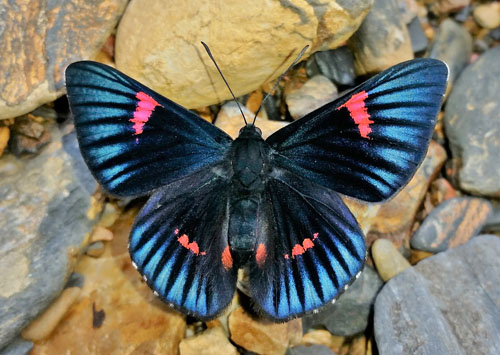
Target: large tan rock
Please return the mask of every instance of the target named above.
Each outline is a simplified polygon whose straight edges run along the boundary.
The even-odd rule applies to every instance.
[[[337,47],[348,39],[359,26],[371,7],[374,0],[332,1],[318,3],[304,0],[273,1],[257,0],[251,2],[240,0],[217,2],[206,2],[179,0],[160,1],[156,0],[132,0],[129,5],[120,23],[117,33],[115,59],[118,68],[183,106],[193,108],[210,105],[231,98],[228,91],[199,41],[207,42],[236,95],[240,96],[256,89],[264,83],[278,77],[305,45],[310,45],[305,57],[313,52]]]
[[[52,101],[64,93],[64,70],[67,65],[77,60],[93,58],[114,28],[125,8],[127,0],[71,0],[37,1],[15,0],[1,4],[0,49],[0,73],[0,119],[22,115],[47,102]]]

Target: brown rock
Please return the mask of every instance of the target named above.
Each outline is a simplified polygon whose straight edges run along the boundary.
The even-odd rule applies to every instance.
[[[230,343],[221,327],[214,327],[206,330],[199,334],[182,340],[179,345],[180,355],[218,355],[220,354],[235,355],[239,354],[236,348]]]
[[[470,1],[471,0],[439,0],[439,6],[440,12],[444,13],[453,12],[460,10],[469,5]]]
[[[213,104],[232,98],[216,70],[199,41],[207,43],[237,97],[255,90],[266,82],[275,80],[295,58],[305,45],[311,45],[306,55],[318,51],[337,47],[348,39],[359,26],[371,7],[372,0],[332,1],[318,3],[295,0],[285,1],[274,1],[256,0],[249,5],[248,1],[237,0],[221,4],[210,2],[200,3],[196,1],[171,0],[166,7],[164,1],[154,0],[131,1],[121,21],[117,32],[115,52],[117,67],[172,100],[188,108],[194,108]],[[165,31],[166,23],[171,30]]]
[[[66,316],[50,337],[36,344],[32,352],[33,355],[70,353],[77,354],[177,354],[180,341],[184,336],[186,324],[183,316],[171,310],[156,297],[142,280],[139,274],[132,266],[127,248],[128,235],[137,210],[126,213],[114,226],[113,231],[115,236],[111,242],[107,243],[103,256],[97,259],[83,256],[75,270],[85,276],[85,281],[80,299],[69,310]]]
[[[3,126],[1,127],[0,128],[0,155],[1,157],[7,145],[10,137],[10,131],[9,127]]]
[[[104,253],[105,245],[102,241],[97,241],[88,245],[85,251],[85,254],[92,257],[99,257]]]
[[[110,230],[101,226],[96,226],[90,238],[90,243],[96,242],[99,241],[111,241],[113,238],[113,232]]]
[[[81,292],[80,287],[71,287],[65,289],[61,294],[51,305],[48,309],[47,309],[26,328],[22,333],[23,338],[32,341],[39,341],[49,336],[51,332],[55,329],[68,310],[78,298]]]
[[[371,248],[372,256],[378,272],[381,278],[385,281],[387,281],[411,266],[410,264],[396,248],[392,242],[386,239],[378,239],[373,244]]]
[[[366,236],[371,229],[371,228],[377,217],[378,212],[382,204],[370,203],[359,200],[345,196],[341,196],[344,202],[355,217],[362,230]]]
[[[417,264],[419,262],[424,259],[433,255],[435,254],[430,252],[425,251],[412,249],[411,251],[410,260],[410,264],[413,265]]]
[[[335,354],[338,353],[344,342],[345,338],[341,336],[337,336],[333,335],[328,331],[323,329],[316,329],[308,332],[304,335],[300,343],[307,346],[314,345],[324,345],[331,349]]]
[[[417,211],[425,195],[430,183],[441,168],[446,159],[446,151],[437,143],[431,141],[426,157],[414,176],[406,186],[391,200],[381,205],[377,215],[367,236],[367,242],[369,245],[377,238],[382,237],[392,240],[398,249],[400,246],[409,247],[409,237],[411,228]]]
[[[64,92],[64,69],[69,63],[86,58],[93,58],[99,51],[103,43],[114,28],[127,2],[126,0],[94,0],[90,1],[78,0],[56,0],[49,3],[41,1],[29,2],[29,6],[25,1],[15,0],[3,5],[2,18],[2,27],[0,31],[0,47],[10,53],[0,61],[0,70],[3,74],[0,79],[0,119],[17,116],[30,111],[46,102],[52,101]]]
[[[473,14],[474,18],[479,25],[484,28],[489,29],[493,29],[500,26],[500,3],[497,1],[485,4],[481,4],[475,7]]]
[[[247,350],[253,352],[261,354],[284,354],[287,348],[299,344],[302,337],[302,324],[300,319],[296,319],[288,322],[279,324],[273,323],[263,320],[257,320],[253,318],[240,307],[233,311],[229,317],[229,328],[232,341]]]
[[[49,131],[42,125],[43,120],[39,120],[36,116],[29,114],[16,118],[14,125],[11,126],[12,134],[9,144],[11,152],[16,155],[27,153],[33,154],[38,152],[43,147],[49,143],[51,136]]]
[[[368,15],[356,33],[349,39],[348,44],[354,54],[355,62],[355,70],[358,75],[370,74],[379,72],[403,61],[413,59],[414,56],[408,31],[406,26],[402,20],[399,7],[396,0],[375,0],[373,8]]]
[[[421,226],[413,236],[411,240],[411,246],[416,249],[432,252],[439,252],[465,243],[471,238],[479,233],[492,212],[492,206],[487,200],[479,198],[459,197],[447,200],[434,209],[430,215],[426,218]]]
[[[365,336],[356,336],[352,341],[351,346],[349,351],[349,355],[365,355],[367,346],[367,340]]]
[[[243,118],[238,108],[238,107],[234,100],[223,105],[216,118],[215,125],[226,132],[228,134],[234,139],[238,137],[240,129],[244,126]],[[260,113],[257,119],[255,125],[262,130],[262,137],[265,139],[279,129],[287,125],[287,122],[273,121],[267,119]],[[247,109],[246,107],[242,106],[243,113],[249,122],[253,121],[254,114]]]
[[[431,197],[431,201],[435,206],[449,199],[453,198],[457,196],[457,194],[455,190],[452,186],[449,181],[444,178],[438,178],[431,183],[430,188]]]

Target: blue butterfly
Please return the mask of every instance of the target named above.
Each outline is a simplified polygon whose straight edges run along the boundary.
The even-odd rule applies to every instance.
[[[236,290],[238,268],[247,268],[251,295],[259,312],[273,321],[283,321],[305,314],[333,301],[359,274],[364,263],[366,250],[364,239],[357,222],[336,192],[371,202],[383,201],[395,194],[408,182],[425,156],[446,85],[448,70],[443,62],[432,59],[416,59],[395,66],[375,76],[346,94],[283,128],[264,140],[259,129],[252,123],[244,126],[235,140],[197,115],[162,96],[120,72],[103,64],[87,61],[73,63],[66,69],[66,87],[82,155],[97,180],[110,194],[118,196],[152,195],[137,217],[130,236],[129,250],[134,265],[157,295],[177,310],[203,320],[213,319],[228,306]]]

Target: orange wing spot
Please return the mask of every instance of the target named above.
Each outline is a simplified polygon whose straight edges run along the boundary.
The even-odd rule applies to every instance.
[[[230,248],[231,247],[227,246],[226,247],[222,253],[222,257],[221,258],[224,268],[227,270],[231,269],[233,265],[233,260],[230,252]]]
[[[177,239],[177,240],[183,247],[188,248],[189,243],[189,239],[187,235],[185,234],[184,234]]]
[[[194,253],[196,255],[200,254],[199,253],[199,247],[197,243],[198,242],[193,242],[188,244],[188,249]]]
[[[304,238],[303,245],[302,243],[304,250],[305,250],[309,249],[315,246],[314,245],[314,244],[311,239],[307,238],[305,240]]]
[[[369,125],[375,122],[371,120],[369,114],[364,100],[368,97],[368,93],[366,91],[362,91],[352,96],[346,103],[336,109],[347,108],[352,118],[357,125],[360,132],[361,137],[369,139],[368,135],[372,132],[372,130]]]
[[[258,246],[256,253],[256,260],[259,267],[260,267],[264,264],[267,257],[267,253],[266,246],[262,243],[261,242]]]
[[[206,252],[204,251],[199,253],[201,254],[199,255],[206,255]]]
[[[297,244],[293,247],[292,252],[292,258],[296,257],[295,256],[303,254],[305,251],[303,247],[299,244]]]
[[[193,253],[198,256],[200,254],[199,249],[199,247],[196,241],[190,242],[189,243],[189,238],[185,233],[178,238],[177,239],[178,242],[185,248],[189,250]],[[202,252],[201,251],[201,255],[206,255],[206,251]],[[178,234],[178,230],[176,230],[176,234]]]

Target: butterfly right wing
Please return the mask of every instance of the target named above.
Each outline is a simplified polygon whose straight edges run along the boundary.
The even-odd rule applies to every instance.
[[[229,166],[218,165],[201,171],[157,190],[148,201],[137,217],[130,238],[129,251],[135,266],[158,296],[177,310],[204,320],[213,319],[229,305],[235,292],[237,271],[232,262],[231,252],[228,243],[228,231],[229,197],[231,180],[228,176]]]

